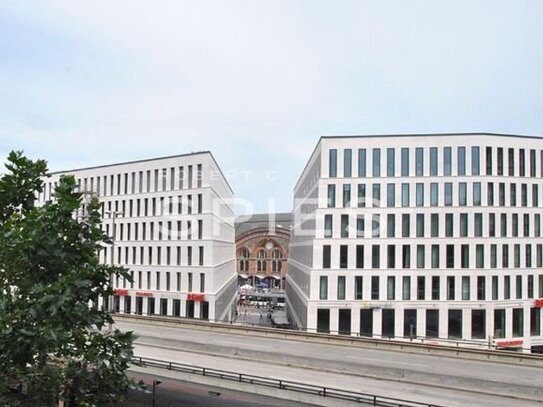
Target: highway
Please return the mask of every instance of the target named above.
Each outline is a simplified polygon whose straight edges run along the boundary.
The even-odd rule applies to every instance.
[[[135,355],[177,362],[301,382],[429,403],[453,406],[475,405],[482,406],[542,406],[543,392],[541,385],[542,368],[492,362],[484,362],[413,353],[305,342],[296,340],[257,337],[221,332],[212,332],[173,326],[158,326],[123,321],[116,324],[121,330],[133,330],[139,336],[135,348]]]

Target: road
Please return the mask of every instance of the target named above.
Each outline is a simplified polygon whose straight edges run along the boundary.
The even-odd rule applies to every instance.
[[[483,362],[403,352],[388,351],[295,341],[286,339],[256,338],[250,336],[219,332],[213,333],[179,327],[157,326],[137,323],[121,322],[117,326],[124,330],[134,330],[139,337],[134,351],[137,355],[219,369],[296,381],[417,401],[455,406],[473,405],[475,399],[478,406],[542,406],[534,400],[541,400],[540,379],[543,369],[492,362]],[[386,377],[394,380],[381,380]]]

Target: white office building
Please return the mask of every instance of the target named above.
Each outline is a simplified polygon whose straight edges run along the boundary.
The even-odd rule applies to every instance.
[[[492,134],[437,134],[427,135],[325,137],[320,139],[294,189],[294,209],[287,283],[287,306],[291,322],[300,329],[377,337],[417,338],[439,343],[455,340],[467,345],[486,344],[499,348],[539,351],[543,349],[541,318],[543,302],[543,247],[541,217],[543,205],[543,138]]]
[[[102,204],[103,226],[106,235],[111,236],[112,244],[104,248],[99,255],[102,263],[127,267],[130,271],[133,282],[119,278],[113,280],[114,290],[113,305],[108,298],[100,300],[100,305],[118,312],[148,315],[162,315],[195,318],[213,321],[230,321],[235,313],[236,286],[234,216],[232,209],[232,191],[211,153],[196,153],[57,172],[45,179],[45,190],[39,197],[38,202],[50,200],[61,175],[73,175],[85,197],[97,196]]]

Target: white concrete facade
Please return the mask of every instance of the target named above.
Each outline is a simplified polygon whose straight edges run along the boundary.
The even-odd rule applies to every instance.
[[[543,205],[543,138],[489,134],[439,134],[433,135],[326,137],[320,139],[294,190],[294,213],[287,285],[287,305],[291,321],[302,330],[338,332],[345,334],[406,338],[416,336],[433,340],[457,340],[483,344],[489,342],[498,347],[529,349],[543,345],[541,324],[543,289],[543,241],[541,237],[541,216]]]
[[[189,154],[58,172],[44,179],[45,190],[38,198],[38,203],[52,199],[55,186],[62,175],[73,175],[85,197],[97,196],[102,204],[103,227],[106,235],[111,236],[115,247],[108,246],[98,254],[102,263],[127,267],[134,278],[132,283],[121,278],[113,281],[115,292],[112,304],[107,304],[108,299],[101,300],[99,304],[114,308],[117,312],[197,318],[213,321],[230,321],[235,313],[236,288],[234,214],[232,209],[233,193],[211,153],[201,152]]]

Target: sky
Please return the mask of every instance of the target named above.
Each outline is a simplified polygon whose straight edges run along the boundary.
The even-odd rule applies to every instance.
[[[5,158],[10,150],[23,150],[29,157],[46,159],[53,171],[207,150],[211,150],[238,198],[247,203],[236,208],[238,213],[292,210],[292,190],[320,136],[336,135],[456,132],[491,132],[543,136],[543,1],[402,0],[210,1],[68,0],[64,1],[2,0],[0,7],[0,157]]]

